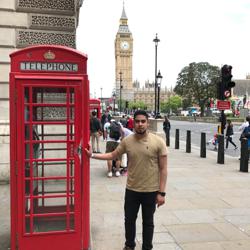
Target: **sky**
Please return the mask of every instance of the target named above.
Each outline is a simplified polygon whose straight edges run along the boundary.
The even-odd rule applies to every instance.
[[[114,44],[124,3],[126,13],[128,20],[128,25],[133,37],[133,81],[138,80],[143,86],[146,80],[154,82],[155,66],[155,45],[153,41],[157,32],[159,40],[158,49],[158,68],[163,76],[162,87],[170,88],[175,86],[178,75],[184,67],[193,62],[207,62],[212,65],[220,67],[226,64],[233,66],[232,73],[234,79],[245,79],[250,72],[250,0],[123,0],[84,0],[80,10],[79,23],[77,30],[77,49],[88,55],[88,75],[90,83],[91,97],[111,97],[115,84],[115,53]]]

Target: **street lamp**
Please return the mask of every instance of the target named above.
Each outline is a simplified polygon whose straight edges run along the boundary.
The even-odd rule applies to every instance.
[[[119,109],[120,107],[119,111],[120,109],[120,113],[121,115],[122,107],[122,87],[123,89],[122,82],[122,72],[121,71],[119,72],[120,76],[120,104]]]
[[[157,81],[157,50],[158,42],[160,42],[160,39],[158,39],[157,34],[156,32],[156,36],[154,40],[153,41],[155,44],[155,85],[154,83],[155,87],[154,85],[155,89],[155,109],[154,114],[155,112],[155,118],[157,115],[157,83],[156,85]]]
[[[113,96],[113,116],[115,113],[115,105],[116,95],[114,91]]]
[[[160,118],[160,91],[162,79],[163,78],[160,72],[161,71],[159,71],[156,78],[157,86],[158,90],[157,105],[157,113],[156,118]]]
[[[101,109],[103,113],[103,108],[102,95],[102,90],[103,88],[102,87],[100,88],[101,92],[101,99],[100,97],[101,101]]]

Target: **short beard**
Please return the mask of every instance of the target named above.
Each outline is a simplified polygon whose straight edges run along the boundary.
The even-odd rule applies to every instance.
[[[136,134],[142,135],[146,133],[146,130],[145,130],[141,132],[135,130]]]

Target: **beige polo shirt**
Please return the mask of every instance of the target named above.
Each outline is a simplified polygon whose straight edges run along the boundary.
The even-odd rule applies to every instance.
[[[165,143],[163,139],[156,135],[148,132],[144,138],[138,139],[135,134],[129,136],[123,139],[122,141],[116,149],[120,155],[127,152],[128,158],[128,174],[127,183],[126,187],[130,190],[140,192],[153,192],[159,190],[159,156],[167,155],[167,149]]]

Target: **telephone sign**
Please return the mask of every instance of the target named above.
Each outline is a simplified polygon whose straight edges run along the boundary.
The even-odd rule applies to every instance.
[[[54,63],[48,62],[21,62],[20,65],[20,70],[23,71],[51,71],[70,72],[77,72],[78,70],[78,64],[72,63],[64,63],[52,62]]]

